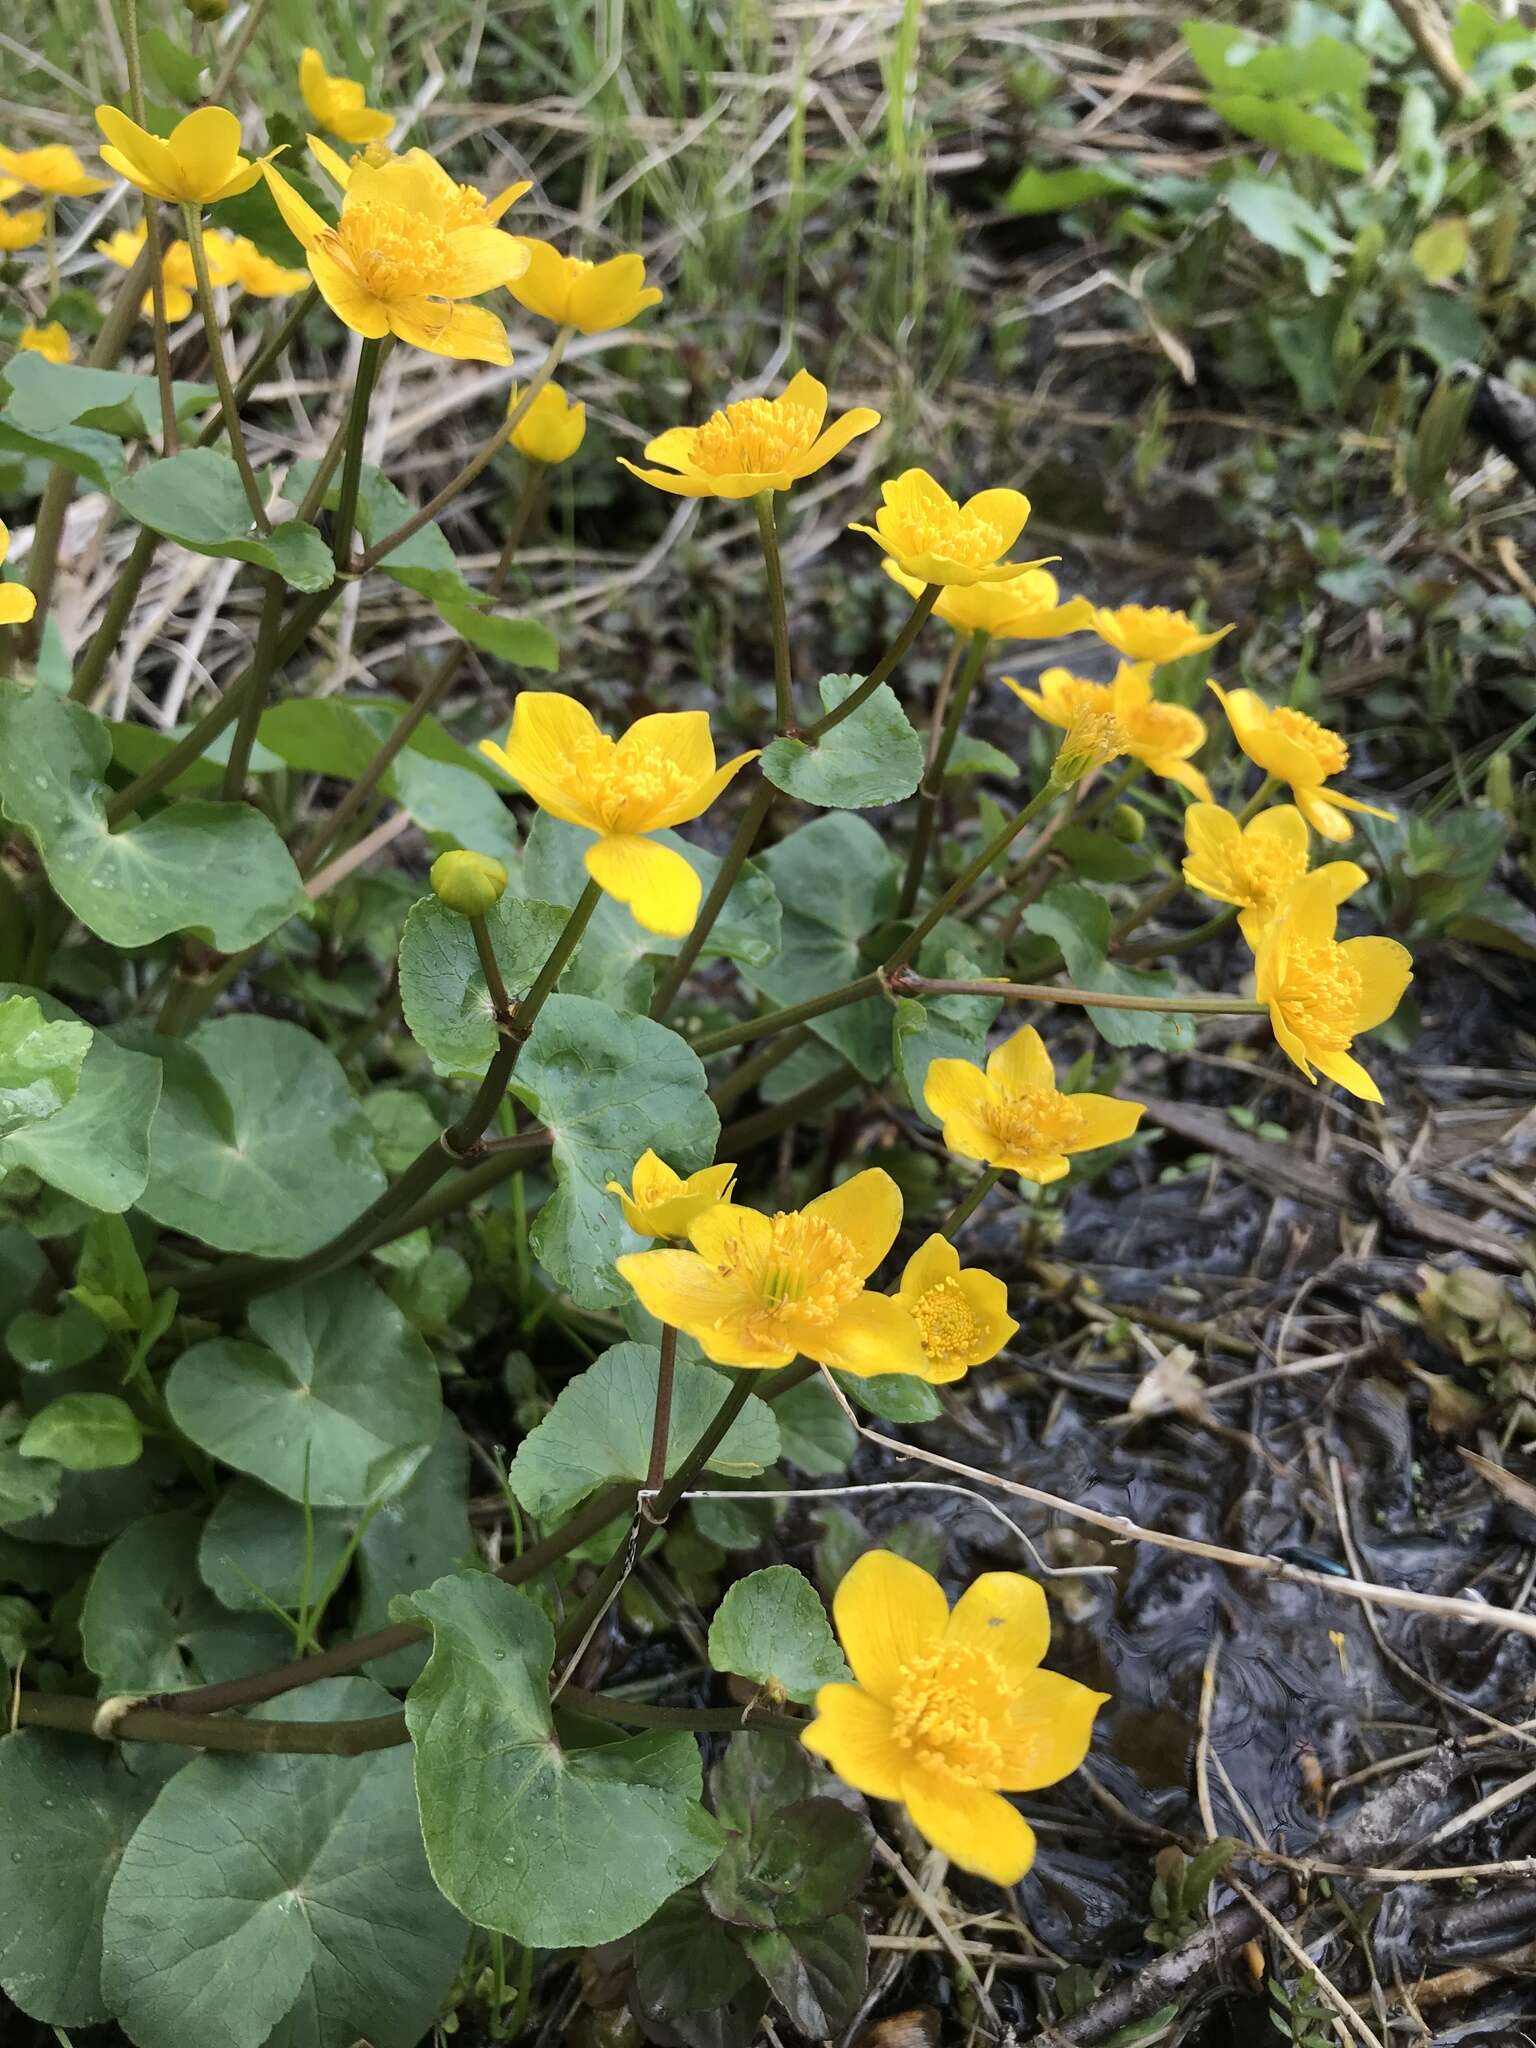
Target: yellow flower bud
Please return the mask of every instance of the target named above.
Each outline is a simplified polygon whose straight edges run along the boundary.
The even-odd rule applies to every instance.
[[[1136,845],[1144,839],[1146,827],[1143,815],[1133,804],[1119,804],[1112,810],[1108,821],[1109,829],[1116,839],[1127,845]]]
[[[570,459],[580,447],[585,433],[585,408],[582,402],[571,403],[560,385],[550,381],[539,390],[511,433],[512,446],[527,459],[546,465],[555,465]],[[515,386],[509,396],[509,414],[517,405],[523,395]]]
[[[450,911],[467,918],[486,915],[506,890],[508,878],[505,866],[493,857],[471,851],[455,850],[443,854],[434,863],[430,872],[431,885],[439,901]]]

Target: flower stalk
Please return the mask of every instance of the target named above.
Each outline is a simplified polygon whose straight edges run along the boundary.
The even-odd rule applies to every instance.
[[[365,337],[362,344],[345,437],[342,478],[336,514],[333,541],[333,558],[339,570],[344,572],[350,558],[359,502],[368,411],[383,352],[383,340]]]
[[[257,532],[267,535],[272,529],[245,444],[239,417],[239,405],[229,370],[203,239],[202,207],[189,201],[182,206],[185,233],[190,251],[199,305],[209,352],[211,370],[219,396],[232,456],[235,461]]]
[[[925,585],[898,634],[873,668],[854,691],[798,736],[808,744],[814,744],[856,712],[891,674],[912,646],[941,594],[943,585],[932,583]]]
[[[969,1192],[954,1206],[942,1227],[941,1235],[952,1243],[962,1228],[1001,1179],[1005,1168],[989,1165],[979,1177]]]
[[[898,907],[898,916],[910,916],[915,909],[931,846],[947,766],[982,668],[990,636],[980,629],[972,634],[963,667],[944,704],[943,691],[935,704],[935,729],[931,737],[927,765],[918,793],[918,810]],[[962,644],[957,641],[955,653],[960,654]]]
[[[774,658],[776,729],[782,735],[788,733],[794,724],[793,685],[783,570],[777,535],[772,489],[758,493],[753,501],[757,519],[768,584]]]

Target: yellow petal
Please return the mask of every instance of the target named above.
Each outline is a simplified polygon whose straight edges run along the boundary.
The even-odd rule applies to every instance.
[[[744,1306],[743,1293],[720,1276],[713,1264],[690,1251],[668,1249],[622,1255],[614,1265],[650,1314],[694,1337],[709,1356],[722,1363],[788,1364],[793,1352],[741,1359],[732,1340]]]
[[[995,1086],[1019,1093],[1054,1089],[1054,1075],[1050,1059],[1038,1030],[1032,1026],[1023,1026],[989,1055],[986,1065],[986,1076]]]
[[[721,765],[690,794],[665,807],[658,818],[658,828],[671,826],[692,820],[707,811],[740,770],[758,757],[760,750],[750,749],[740,753]]]
[[[480,750],[499,762],[540,808],[563,821],[600,831],[603,820],[587,800],[576,778],[576,762],[595,751],[601,735],[592,714],[576,699],[563,693],[524,690],[517,696],[505,748],[483,741]]]
[[[1307,1079],[1315,1085],[1316,1079],[1309,1048],[1300,1035],[1292,1028],[1281,1004],[1277,1000],[1269,1004],[1270,1019],[1276,1042]],[[1266,933],[1265,946],[1271,943],[1271,936]]]
[[[308,148],[326,175],[343,195],[347,191],[352,173],[352,163],[343,157],[321,138],[312,134],[307,137]]]
[[[1244,829],[1244,836],[1268,842],[1272,841],[1282,853],[1293,858],[1305,858],[1309,843],[1308,828],[1300,810],[1293,805],[1274,805],[1259,813]],[[1186,811],[1186,826],[1191,813]]]
[[[934,1116],[946,1122],[953,1116],[976,1116],[993,1098],[993,1090],[981,1069],[969,1061],[953,1058],[941,1058],[930,1062],[924,1081],[924,1099],[926,1106]]]
[[[699,784],[714,773],[716,760],[708,713],[698,710],[685,712],[652,714],[639,719],[622,734],[617,743],[617,761],[627,765],[641,760],[653,752],[662,754],[690,782]]]
[[[870,1167],[807,1204],[803,1214],[840,1232],[852,1248],[854,1269],[861,1279],[869,1276],[887,1255],[899,1230],[903,1213],[903,1200],[896,1182],[882,1169]]]
[[[616,460],[637,478],[652,487],[673,495],[688,498],[751,496],[762,487],[760,478],[754,481],[754,489],[735,493],[718,487],[723,482],[729,483],[730,479],[719,479],[696,473],[681,473],[643,468],[623,456]]]
[[[904,1298],[922,1294],[959,1274],[960,1262],[958,1251],[941,1233],[932,1233],[907,1262],[902,1274],[899,1293]]]
[[[834,1595],[833,1614],[838,1638],[859,1685],[877,1700],[889,1705],[902,1684],[905,1665],[938,1645],[948,1621],[948,1603],[937,1580],[917,1565],[886,1550],[871,1550],[855,1561]]]
[[[1363,872],[1351,863],[1329,863],[1305,876],[1294,885],[1285,904],[1285,921],[1289,936],[1306,944],[1316,944],[1332,939],[1336,928],[1339,902],[1365,879]]]
[[[688,1235],[696,1250],[713,1265],[738,1263],[732,1249],[732,1239],[745,1248],[748,1257],[762,1258],[772,1242],[771,1220],[759,1211],[733,1202],[722,1202],[699,1216],[690,1226]]]
[[[317,246],[308,251],[310,272],[318,289],[329,307],[345,325],[366,338],[379,339],[391,331],[390,309],[365,286],[350,267],[338,260],[325,248]]]
[[[868,408],[853,408],[822,431],[795,465],[795,475],[802,477],[815,473],[847,447],[853,439],[870,431],[880,423],[880,413]]]
[[[938,1772],[922,1773],[909,1770],[903,1784],[903,1804],[919,1832],[957,1867],[1005,1886],[1017,1883],[1031,1869],[1037,1848],[1034,1832],[1020,1814],[999,1793],[965,1785]]]
[[[586,870],[605,892],[627,905],[636,921],[647,930],[664,936],[681,937],[693,929],[703,891],[698,874],[682,855],[636,833],[603,836],[583,855]]]
[[[528,263],[526,248],[518,238],[488,225],[464,227],[450,237],[450,246],[455,273],[451,291],[454,297],[474,297],[503,285],[522,274]]]
[[[645,265],[640,255],[626,253],[577,273],[570,290],[567,318],[584,334],[593,334],[626,325],[641,312],[660,301],[662,294],[658,288],[644,286]]]
[[[1214,682],[1207,684],[1222,704],[1239,745],[1248,758],[1268,773],[1286,781],[1298,792],[1318,785],[1324,779],[1316,759],[1307,747],[1286,735],[1274,722],[1269,708],[1250,689],[1242,688],[1228,692]]]
[[[1412,957],[1407,948],[1386,937],[1363,937],[1346,941],[1340,950],[1360,975],[1362,988],[1355,1030],[1361,1033],[1375,1028],[1394,1014],[1412,977]]]
[[[389,329],[408,344],[447,358],[481,362],[506,367],[512,363],[510,346],[503,323],[487,308],[432,299],[417,299],[389,306]]]
[[[1144,1105],[1101,1094],[1089,1093],[1074,1093],[1067,1098],[1083,1119],[1082,1126],[1068,1148],[1072,1154],[1095,1149],[1127,1139],[1136,1129],[1145,1111]]]
[[[931,1373],[919,1331],[908,1310],[897,1300],[866,1290],[841,1310],[831,1324],[791,1323],[801,1353],[833,1369],[865,1378],[898,1372],[927,1379]]]
[[[241,140],[240,122],[230,110],[216,106],[199,108],[175,125],[167,145],[177,164],[186,198],[207,200],[221,193],[236,172]]]
[[[11,625],[24,623],[34,616],[36,608],[35,594],[26,586],[8,582],[0,582],[0,625]]]
[[[1035,1673],[1050,1644],[1050,1625],[1045,1593],[1037,1583],[1021,1574],[1003,1571],[981,1574],[962,1594],[950,1616],[946,1631],[946,1642],[971,1644],[985,1650],[998,1664],[1009,1693],[1026,1683]]]
[[[1019,1325],[1008,1313],[1008,1288],[1003,1279],[974,1267],[960,1273],[958,1283],[979,1327],[978,1341],[958,1362],[967,1370],[992,1358],[1018,1333]]]
[[[1344,810],[1322,793],[1320,787],[1292,784],[1296,804],[1308,825],[1322,837],[1336,843],[1342,843],[1354,836],[1354,830]]]
[[[262,167],[262,174],[286,226],[308,253],[313,253],[333,237],[333,229],[292,184],[268,163]]]
[[[1109,1697],[1053,1671],[1035,1670],[1022,1680],[1011,1702],[1007,1719],[1001,1789],[1017,1792],[1037,1790],[1059,1782],[1081,1767],[1090,1747],[1096,1714]]]
[[[1140,751],[1133,743],[1127,750],[1131,757],[1142,760],[1151,772],[1187,790],[1199,801],[1211,802],[1213,793],[1204,774],[1179,755],[1154,756]]]
[[[1378,1085],[1366,1069],[1345,1050],[1312,1053],[1313,1061],[1319,1071],[1345,1089],[1358,1099],[1380,1104],[1383,1099]]]
[[[820,1688],[815,1699],[815,1717],[799,1738],[807,1749],[824,1758],[844,1782],[871,1797],[899,1799],[905,1755],[893,1739],[891,1709],[854,1685],[834,1684]]]
[[[532,189],[532,180],[524,180],[511,183],[485,202],[485,218],[489,224],[496,225],[512,205]]]
[[[995,555],[1000,558],[1008,553],[1022,532],[1032,509],[1029,499],[1021,492],[1005,488],[993,488],[974,494],[965,504],[964,511],[968,516],[984,520],[996,529],[999,537]]]
[[[523,236],[524,247],[529,259],[528,267],[509,287],[514,298],[529,311],[552,321],[565,324],[570,290],[570,273],[564,257],[549,242]]]

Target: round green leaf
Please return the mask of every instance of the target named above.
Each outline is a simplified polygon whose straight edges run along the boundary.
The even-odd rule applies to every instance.
[[[771,783],[800,800],[827,809],[865,808],[895,803],[911,795],[923,777],[924,745],[889,686],[881,683],[865,702],[815,744],[792,738],[776,738],[762,753],[761,770]],[[824,710],[833,710],[863,682],[862,676],[825,674],[817,685]]]
[[[1172,994],[1178,985],[1172,973],[1123,966],[1107,959],[1112,933],[1112,914],[1106,898],[1080,883],[1070,881],[1055,883],[1038,902],[1026,907],[1022,921],[1028,929],[1055,940],[1076,988],[1143,995]],[[1088,1007],[1086,1014],[1102,1037],[1117,1048],[1144,1045],[1167,1051],[1187,1050],[1194,1042],[1193,1019],[1179,1015]]]
[[[5,1345],[15,1362],[27,1371],[40,1374],[67,1371],[88,1362],[100,1353],[107,1340],[107,1331],[101,1320],[78,1302],[66,1297],[55,1315],[28,1310],[16,1316],[5,1330]]]
[[[525,617],[488,611],[477,606],[445,601],[438,608],[441,616],[463,640],[501,661],[551,672],[558,668],[558,646],[553,636],[542,623]]]
[[[725,1838],[699,1802],[701,1775],[697,1743],[686,1733],[665,1730],[585,1749],[565,1745],[555,1732],[548,1695],[554,1632],[541,1610],[521,1593],[482,1572],[445,1579],[395,1608],[399,1617],[424,1621],[434,1632],[430,1661],[406,1698],[422,1830],[433,1875],[445,1895],[471,1919],[536,1947],[590,1947],[630,1932],[713,1862]]]
[[[802,1702],[810,1702],[821,1685],[849,1680],[850,1675],[817,1592],[803,1575],[788,1565],[774,1565],[750,1574],[729,1588],[711,1623],[708,1641],[710,1663],[714,1669],[739,1675]]]
[[[510,1090],[551,1129],[557,1188],[540,1209],[531,1237],[535,1253],[553,1278],[583,1307],[605,1307],[625,1300],[628,1291],[613,1267],[615,1258],[635,1242],[606,1183],[614,1180],[628,1187],[636,1160],[650,1147],[682,1174],[711,1163],[719,1130],[718,1116],[708,1098],[705,1072],[695,1053],[678,1034],[644,1017],[627,1016],[587,997],[556,995],[546,1003],[518,1065]]]
[[[307,906],[294,862],[269,819],[247,804],[177,799],[114,832],[105,821],[103,778],[112,754],[108,728],[83,707],[40,688],[0,681],[0,806],[37,846],[56,892],[83,923],[114,946],[138,948],[174,932],[191,931],[223,953],[239,953]]]
[[[118,1747],[42,1730],[22,1729],[0,1741],[0,1838],[10,1846],[0,1857],[0,1985],[17,2006],[37,2020],[59,2027],[83,2027],[103,2022],[112,2015],[101,1993],[102,1917],[109,1888],[123,1851],[163,1782],[162,1751],[146,1752],[141,1744]]]
[[[393,1303],[362,1272],[346,1269],[260,1298],[250,1307],[249,1328],[259,1343],[217,1339],[194,1346],[177,1361],[165,1384],[166,1403],[178,1427],[203,1450],[292,1498],[325,1508],[365,1504],[398,1490],[425,1457],[441,1427],[441,1391],[431,1352]]]
[[[559,1519],[596,1489],[619,1479],[642,1480],[647,1474],[659,1372],[659,1352],[650,1346],[627,1341],[611,1348],[563,1389],[549,1413],[523,1439],[509,1469],[509,1483],[524,1509],[544,1522]],[[708,1427],[729,1393],[728,1379],[705,1365],[677,1362],[665,1468],[670,1476]],[[776,1461],[781,1443],[774,1412],[763,1402],[751,1396],[708,1462],[708,1470],[734,1477],[754,1476]]]
[[[119,1214],[139,1199],[148,1179],[150,1126],[161,1096],[162,1076],[158,1061],[121,1047],[103,1033],[95,1032],[80,1070],[77,1087],[69,1101],[43,1122],[16,1132],[6,1144],[3,1163],[27,1166],[52,1186],[95,1209]],[[38,991],[38,1005],[48,1019],[77,1021],[69,1007]],[[10,993],[10,985],[0,984],[0,994]]]
[[[264,536],[252,530],[251,509],[233,457],[214,449],[190,448],[143,464],[115,485],[113,495],[130,518],[190,550],[209,557],[240,560],[275,572],[291,587],[311,594],[328,588],[336,576],[331,553],[316,528],[294,519],[275,526]]]
[[[166,1786],[127,1847],[107,1901],[102,1976],[109,2004],[138,2048],[348,2048],[360,2039],[377,2048],[416,2048],[446,1998],[465,1945],[464,1923],[432,1885],[411,1800],[409,1752],[404,1745],[349,1759],[320,1755],[207,1755],[191,1763]],[[389,1713],[394,1702],[367,1679],[322,1681],[256,1711],[261,1719],[343,1719]]]
[[[118,1397],[99,1393],[69,1393],[51,1402],[31,1419],[18,1446],[23,1457],[50,1459],[67,1470],[81,1472],[132,1465],[142,1453],[143,1439],[139,1421],[127,1404]]]
[[[257,1016],[230,1016],[205,1024],[190,1038],[191,1059],[183,1054],[167,1067],[165,1095],[151,1133],[151,1174],[140,1204],[156,1221],[225,1250],[278,1258],[305,1255],[337,1234],[381,1193],[386,1182],[373,1151],[370,1127],[338,1061],[319,1041],[294,1024]]]
[[[855,1454],[858,1442],[857,1432],[829,1387],[819,1376],[795,1387],[774,1401],[772,1413],[780,1431],[783,1458],[808,1476],[826,1477],[845,1470]]]
[[[93,1035],[90,1027],[73,1021],[46,1022],[38,1002],[30,996],[15,995],[0,1001],[0,1144],[17,1131],[50,1118],[73,1098]]]
[[[238,1612],[263,1612],[267,1601],[295,1612],[307,1601],[312,1604],[345,1553],[349,1538],[348,1517],[338,1512],[313,1511],[307,1520],[302,1506],[251,1480],[239,1479],[224,1490],[205,1523],[198,1548],[198,1566],[204,1582],[223,1606]]]
[[[278,1662],[292,1653],[292,1638],[279,1624],[264,1617],[232,1615],[202,1585],[196,1564],[200,1522],[191,1512],[179,1511],[137,1521],[110,1544],[94,1571],[82,1610],[81,1631],[85,1663],[100,1681],[103,1693],[173,1691],[226,1679]]]
[[[441,1075],[482,1074],[500,1044],[491,1003],[470,923],[430,895],[417,902],[407,919],[400,943],[399,970],[401,1004],[406,1023]],[[508,892],[486,913],[485,924],[509,994],[516,1000],[525,995],[569,920],[567,908],[517,897]]]
[[[458,1570],[477,1555],[468,1516],[469,1448],[462,1429],[451,1413],[445,1410],[436,1442],[410,1481],[367,1519],[358,1545],[357,1568],[360,1590],[351,1630],[360,1635],[386,1625],[394,1598],[415,1592]],[[365,1666],[366,1674],[383,1684],[403,1689],[418,1676],[426,1655],[423,1646],[413,1644]]]

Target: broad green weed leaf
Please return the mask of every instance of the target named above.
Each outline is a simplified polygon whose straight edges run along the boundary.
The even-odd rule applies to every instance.
[[[494,1056],[499,1043],[491,1002],[470,924],[428,894],[413,907],[402,934],[399,957],[400,1002],[407,1026],[441,1075],[480,1075]],[[508,992],[515,1000],[525,996],[569,919],[567,908],[517,897],[508,892],[487,913],[485,924]]]
[[[1138,191],[1140,180],[1111,166],[1072,166],[1048,170],[1029,168],[1020,172],[1003,197],[1002,205],[1010,212],[1029,215],[1059,212],[1101,196]]]
[[[347,1517],[341,1512],[316,1510],[309,1516],[310,1534],[307,1542],[303,1506],[250,1479],[240,1478],[224,1489],[204,1525],[198,1547],[198,1568],[205,1584],[223,1606],[237,1612],[261,1612],[267,1599],[292,1612],[307,1599],[312,1603],[343,1555],[348,1541]],[[306,1553],[309,1560],[308,1584],[305,1575]]]
[[[798,2030],[811,2040],[823,2040],[839,2032],[856,2015],[867,1978],[867,1943],[863,1928],[851,1914],[836,1914],[816,1924],[749,1933],[743,1940],[749,1957]]]
[[[613,1347],[565,1386],[549,1413],[525,1436],[509,1469],[509,1482],[522,1507],[543,1522],[557,1521],[598,1488],[621,1479],[643,1480],[647,1472],[659,1371],[659,1354],[650,1346],[627,1341]],[[673,1472],[716,1415],[730,1388],[725,1377],[707,1366],[677,1362],[666,1461],[667,1474]],[[781,1439],[772,1409],[752,1396],[708,1462],[709,1471],[741,1478],[760,1473],[778,1457]]]
[[[881,684],[864,704],[815,744],[788,738],[774,739],[762,753],[761,770],[772,784],[804,802],[830,809],[866,808],[895,803],[912,794],[923,774],[924,746],[888,684]],[[864,681],[862,676],[825,674],[818,685],[823,710],[831,711]]]
[[[109,1393],[68,1393],[47,1404],[30,1420],[19,1444],[21,1456],[50,1460],[68,1471],[85,1472],[132,1465],[143,1451],[143,1434],[137,1417],[123,1400]]]
[[[457,1420],[445,1410],[441,1428],[429,1454],[408,1483],[366,1520],[356,1561],[362,1591],[352,1625],[354,1634],[362,1634],[386,1625],[394,1598],[415,1592],[473,1561],[477,1554],[467,1512],[470,1465],[469,1445]],[[412,1645],[366,1665],[366,1673],[380,1683],[403,1689],[419,1675],[426,1653],[423,1646]]]
[[[128,455],[123,439],[161,439],[161,409],[157,380],[151,376],[96,370],[81,365],[55,365],[32,352],[17,352],[0,373],[0,383],[9,387],[6,403],[0,410],[0,450],[57,462],[100,489],[108,491],[127,473]],[[197,413],[217,397],[212,388],[178,383],[174,388],[178,418]]]
[[[930,1124],[940,1125],[925,1102],[924,1087],[929,1066],[936,1058],[959,1058],[979,1064],[985,1055],[987,1034],[1001,1007],[1001,997],[947,995],[900,999],[893,1012],[893,1049],[896,1066],[914,1109]],[[975,979],[983,969],[957,953],[948,953],[937,965],[938,978]],[[924,962],[924,972],[935,971]]]
[[[1317,298],[1325,292],[1332,274],[1334,258],[1348,246],[1321,212],[1287,185],[1253,178],[1236,178],[1224,188],[1223,199],[1228,211],[1258,240],[1300,262],[1308,289]]]
[[[1287,102],[1239,92],[1215,94],[1211,101],[1212,109],[1233,127],[1279,149],[1289,157],[1311,156],[1342,170],[1364,174],[1370,167],[1369,157],[1358,139],[1325,115]]]
[[[1111,912],[1105,899],[1077,882],[1061,882],[1025,910],[1023,921],[1027,928],[1056,941],[1074,985],[1080,989],[1142,995],[1172,995],[1177,982],[1171,973],[1123,967],[1106,959],[1112,928]],[[1195,1043],[1193,1021],[1186,1016],[1090,1007],[1085,1012],[1106,1042],[1119,1047],[1146,1045],[1166,1051],[1186,1050]]]
[[[291,588],[311,594],[328,588],[336,575],[330,551],[316,528],[295,519],[277,524],[265,536],[253,530],[249,503],[233,458],[215,449],[190,448],[141,465],[115,485],[113,496],[132,519],[193,552],[210,557],[243,561],[277,573]]]
[[[404,1745],[349,1759],[323,1755],[207,1755],[192,1762],[166,1786],[129,1844],[107,1902],[103,1980],[110,2006],[139,2048],[346,2048],[363,2039],[376,2048],[416,2048],[447,1996],[465,1946],[465,1925],[431,1883],[412,1806],[409,1750]],[[262,1719],[343,1719],[388,1714],[395,1702],[367,1679],[325,1680],[256,1710]]]
[[[26,1425],[19,1415],[0,1416],[0,1528],[34,1522],[53,1514],[59,1500],[62,1472],[57,1464],[22,1455],[18,1447]]]
[[[96,1210],[122,1212],[138,1201],[148,1180],[151,1124],[161,1097],[162,1075],[159,1061],[119,1046],[103,1032],[93,1033],[71,1098],[44,1121],[16,1131],[0,1150],[0,1164],[27,1166],[51,1186]],[[63,1003],[39,991],[30,991],[46,1019],[85,1029]],[[15,992],[12,985],[0,984],[0,999]]]
[[[70,1021],[46,1021],[35,997],[16,995],[0,1001],[0,1145],[18,1131],[45,1121],[72,1101],[93,1036],[90,1026]]]
[[[293,1650],[289,1632],[265,1616],[230,1614],[203,1585],[196,1566],[200,1519],[185,1510],[136,1521],[109,1545],[93,1573],[80,1621],[85,1663],[99,1680],[102,1693],[175,1691],[230,1678],[280,1661]]]
[[[753,1972],[742,1948],[693,1889],[668,1900],[635,1938],[636,1989],[647,2013],[665,2023],[671,2016],[713,2011],[729,2002],[753,1979]]]
[[[702,1774],[693,1737],[668,1730],[582,1749],[563,1744],[553,1728],[548,1688],[555,1641],[549,1621],[531,1599],[479,1572],[446,1579],[395,1607],[398,1618],[420,1620],[434,1631],[430,1661],[406,1698],[422,1827],[433,1875],[446,1896],[469,1918],[535,1947],[586,1947],[619,1938],[644,1923],[667,1898],[703,1873],[719,1854],[723,1833],[699,1802]]]
[[[259,1297],[250,1308],[247,1323],[255,1341],[216,1339],[194,1346],[177,1360],[165,1385],[166,1402],[178,1428],[209,1454],[296,1500],[327,1508],[366,1504],[399,1490],[427,1454],[441,1425],[441,1396],[431,1351],[384,1293],[353,1268]]]
[[[802,1383],[774,1401],[771,1412],[780,1432],[782,1457],[809,1477],[825,1477],[845,1470],[857,1451],[857,1434],[834,1395],[819,1376]]]
[[[519,616],[485,611],[473,605],[445,601],[438,606],[439,613],[459,636],[478,649],[513,665],[553,672],[558,668],[558,647],[553,635],[538,621]]]
[[[747,1575],[729,1589],[717,1609],[708,1634],[709,1659],[714,1670],[732,1673],[800,1702],[809,1703],[822,1685],[851,1679],[818,1594],[804,1575],[788,1565],[773,1565]]]

